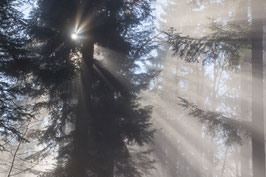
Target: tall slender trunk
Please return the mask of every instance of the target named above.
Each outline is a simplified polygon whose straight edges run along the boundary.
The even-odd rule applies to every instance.
[[[72,168],[71,174],[76,177],[84,177],[88,176],[89,156],[89,127],[90,121],[92,117],[92,87],[91,89],[92,83],[92,67],[93,61],[94,43],[90,41],[87,42],[82,45],[82,58],[80,75],[79,82],[77,114],[75,125],[74,144],[74,150]]]
[[[239,169],[240,165],[240,148],[237,146],[235,146],[235,168],[236,166],[235,171],[236,177],[240,177],[240,167]]]
[[[212,94],[211,99],[212,103],[212,110],[215,111],[216,111],[217,107],[217,91],[216,87],[218,76],[218,74],[216,62],[215,61],[213,68],[213,81]],[[208,172],[208,177],[213,177],[215,175],[214,172],[215,170],[214,165],[215,151],[214,149],[210,147],[208,151],[208,158],[209,163]],[[211,136],[209,140],[210,142],[210,144],[214,144],[214,138]]]
[[[196,72],[197,86],[196,91],[197,95],[200,95],[197,98],[197,102],[196,100],[197,105],[202,105],[204,101],[204,90],[203,88],[205,83],[204,74],[205,73],[204,66],[200,63],[198,63],[195,68]],[[201,142],[204,142],[203,130],[203,126],[201,125],[200,124],[201,128],[199,130],[200,135],[200,140],[201,144],[199,146],[199,150],[201,155],[200,158],[201,158],[200,161],[203,165],[204,161],[204,152],[205,150],[204,143]],[[201,167],[195,176],[201,177],[204,173],[204,169],[205,168]],[[201,166],[201,164],[197,164],[195,165]],[[198,144],[197,145],[198,147]]]
[[[252,123],[253,127],[252,136],[252,151],[253,173],[253,177],[265,177],[265,151],[264,132],[264,128],[263,95],[263,40],[263,19],[262,17],[264,9],[263,8],[264,0],[252,0],[251,4],[252,10],[252,43],[251,41],[252,47],[252,105]]]
[[[224,156],[224,161],[222,166],[221,173],[220,177],[223,177],[226,165],[227,161],[228,147],[226,147],[226,150],[224,155],[225,157]]]
[[[250,81],[248,79],[249,66],[250,58],[249,56],[245,56],[248,54],[246,52],[244,58],[243,56],[243,60],[241,63],[241,74],[240,93],[240,110],[241,120],[244,121],[250,121],[249,114],[250,109],[248,105],[250,104],[250,100],[248,99],[247,101],[247,94],[250,90],[250,87],[246,87],[250,85]],[[240,161],[241,173],[241,177],[250,177],[250,172],[249,161],[251,158],[250,138],[246,138],[240,148]]]
[[[249,147],[247,146],[251,145],[247,142],[245,142],[240,148],[240,161],[241,173],[241,177],[250,177],[250,169],[249,164],[250,154]]]

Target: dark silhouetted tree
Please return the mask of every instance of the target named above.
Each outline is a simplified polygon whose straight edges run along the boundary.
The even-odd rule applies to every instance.
[[[47,108],[50,113],[50,124],[47,130],[42,132],[41,142],[48,144],[43,153],[59,148],[57,168],[52,172],[43,176],[57,176],[82,177],[89,176],[110,177],[116,174],[120,176],[141,176],[151,165],[152,161],[146,156],[150,151],[140,152],[138,162],[134,161],[129,149],[129,145],[143,145],[151,141],[153,132],[150,121],[151,107],[140,108],[137,93],[148,86],[149,78],[153,77],[154,73],[140,70],[136,62],[140,61],[144,62],[150,58],[149,52],[156,47],[151,39],[152,31],[151,0],[142,1],[104,0],[77,1],[47,0],[45,1],[37,1],[37,6],[32,13],[29,32],[32,43],[32,56],[36,59],[31,59],[31,71],[32,75],[31,82],[39,88],[40,92],[34,96],[46,95],[48,100],[37,103],[36,108]],[[76,25],[81,25],[87,24],[80,34],[80,38],[75,42],[70,37]],[[99,51],[104,58],[103,62],[96,60],[96,45],[105,49]],[[64,131],[67,124],[72,124],[72,129],[68,132]],[[111,64],[115,66],[115,70],[108,68]],[[79,22],[75,19],[79,16]]]
[[[0,2],[0,17],[1,21],[0,26],[0,134],[1,138],[0,147],[0,151],[5,150],[4,144],[9,143],[15,139],[19,141],[23,138],[19,128],[21,126],[28,120],[32,117],[28,106],[24,104],[20,104],[24,97],[27,92],[31,90],[27,83],[26,78],[26,57],[28,52],[25,48],[27,41],[25,37],[25,32],[26,24],[23,20],[23,15],[16,9],[20,6],[23,1],[19,2],[12,0],[4,0]]]

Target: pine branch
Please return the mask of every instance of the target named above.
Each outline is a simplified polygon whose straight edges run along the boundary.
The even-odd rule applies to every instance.
[[[243,137],[241,136],[246,135],[250,136],[251,128],[251,126],[249,122],[236,120],[232,118],[224,116],[222,113],[210,111],[206,111],[200,108],[194,104],[183,98],[179,97],[180,101],[179,105],[189,110],[189,115],[198,119],[201,123],[207,127],[209,133],[214,136],[221,136],[226,139],[225,140],[226,144],[230,145],[234,143],[241,144],[242,144]]]

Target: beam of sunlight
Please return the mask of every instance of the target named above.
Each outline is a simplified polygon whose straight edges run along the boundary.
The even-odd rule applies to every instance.
[[[172,127],[168,125],[167,124],[165,121],[158,119],[157,120],[163,129],[171,134],[173,134],[172,135],[169,140],[173,147],[177,147],[172,138],[173,137],[174,137],[179,140],[178,144],[182,150],[182,152],[184,153],[184,157],[188,160],[186,161],[192,161],[194,162],[193,167],[197,169],[197,171],[200,171],[202,167],[202,152],[199,151],[198,148],[193,145],[185,137],[181,135]],[[207,160],[205,164],[209,167],[212,166],[211,162],[208,161],[208,159],[205,160]],[[207,141],[206,140],[201,143],[207,143]]]

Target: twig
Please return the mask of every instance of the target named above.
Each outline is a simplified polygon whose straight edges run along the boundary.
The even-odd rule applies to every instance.
[[[17,154],[24,139],[23,136],[24,138],[28,130],[28,125],[29,127],[30,122],[29,122],[26,127],[26,129],[22,137],[21,137],[18,145],[13,156],[13,157],[9,171],[7,177],[11,177],[11,173],[13,169],[15,163],[16,157]]]

